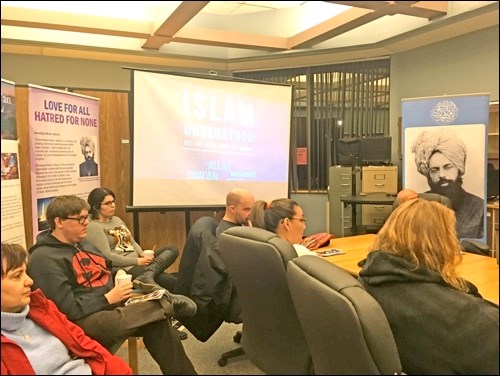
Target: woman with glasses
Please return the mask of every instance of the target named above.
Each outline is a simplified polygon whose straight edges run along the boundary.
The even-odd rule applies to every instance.
[[[154,288],[143,285],[153,286],[157,284],[170,291],[174,291],[176,277],[164,271],[175,261],[179,254],[178,250],[174,245],[169,245],[156,251],[153,260],[143,256],[143,248],[134,240],[130,231],[122,219],[115,215],[116,205],[114,192],[107,188],[95,188],[90,193],[87,200],[90,206],[89,212],[90,216],[90,222],[87,228],[87,238],[112,261],[112,265],[114,269],[118,268],[123,269],[129,274],[131,274],[136,286],[146,289]]]
[[[262,228],[275,233],[281,238],[287,241],[293,245],[298,256],[306,255],[317,255],[316,252],[311,251],[304,246],[300,244],[306,227],[306,220],[302,209],[296,201],[286,198],[274,199],[269,205],[266,201],[261,200],[255,201],[249,218],[252,226]]]

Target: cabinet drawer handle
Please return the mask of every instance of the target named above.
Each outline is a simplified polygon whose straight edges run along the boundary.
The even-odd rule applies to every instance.
[[[376,187],[381,187],[385,186],[385,184],[375,184]]]

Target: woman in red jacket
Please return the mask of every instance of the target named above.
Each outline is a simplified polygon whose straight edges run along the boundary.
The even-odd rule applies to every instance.
[[[1,375],[14,374],[46,374],[117,375],[132,374],[131,369],[123,359],[110,353],[96,341],[85,335],[82,329],[67,319],[65,315],[60,312],[54,303],[46,298],[41,290],[30,291],[33,281],[26,273],[26,266],[28,254],[21,245],[1,243],[2,274],[1,281]]]

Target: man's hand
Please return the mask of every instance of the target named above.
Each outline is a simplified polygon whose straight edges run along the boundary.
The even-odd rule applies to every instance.
[[[106,298],[109,304],[114,304],[119,303],[126,299],[130,298],[132,296],[132,292],[133,286],[132,282],[126,282],[128,283],[124,283],[117,285],[107,293],[104,295]]]

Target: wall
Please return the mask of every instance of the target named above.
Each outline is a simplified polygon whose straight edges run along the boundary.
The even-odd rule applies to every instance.
[[[407,52],[391,55],[391,97],[390,126],[393,137],[392,158],[400,166],[400,161],[398,157],[398,119],[401,115],[401,99],[406,98],[479,93],[490,93],[490,101],[498,100],[499,96],[499,27],[497,26],[445,41],[437,43]],[[401,187],[401,167],[398,173]]]
[[[391,58],[391,109],[390,119],[393,142],[392,152],[394,164],[401,166],[398,154],[398,119],[401,115],[401,99],[405,98],[451,94],[484,93],[489,91],[491,100],[498,100],[498,62],[498,26],[486,29],[403,53],[394,54]],[[1,77],[19,84],[29,83],[46,86],[116,90],[130,90],[130,77],[128,71],[123,69],[119,62],[100,62],[96,61],[9,54],[2,53]],[[326,230],[326,207],[327,194],[297,194],[291,196],[300,203],[309,219],[307,233],[321,232]],[[167,70],[170,68],[155,66],[150,68]],[[196,72],[196,69],[185,69],[186,72]],[[183,71],[177,67],[175,71]],[[209,73],[205,71],[198,70],[198,72]],[[227,76],[226,72],[218,72]]]

